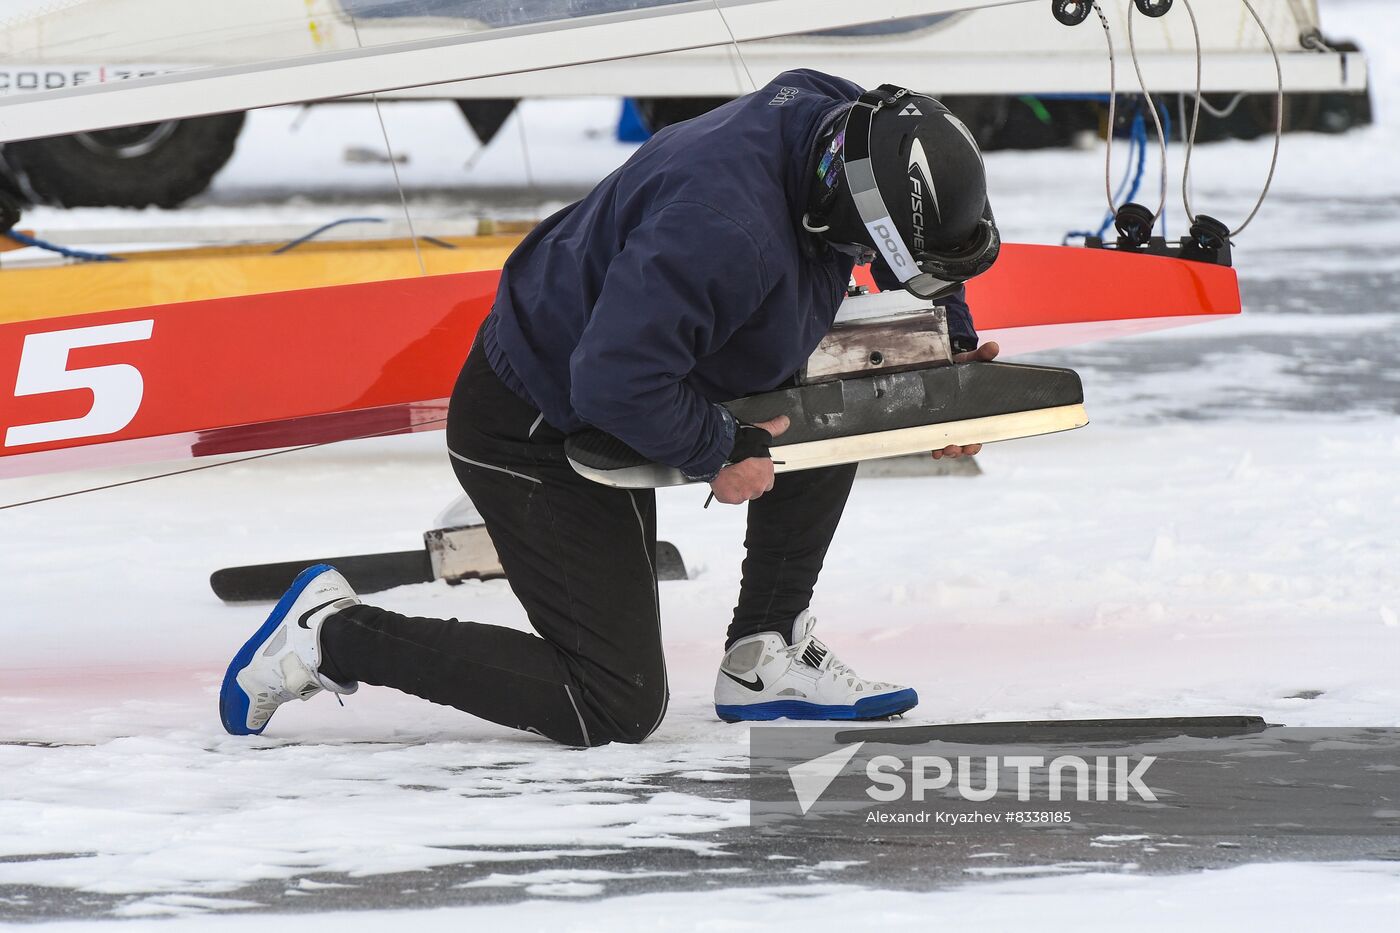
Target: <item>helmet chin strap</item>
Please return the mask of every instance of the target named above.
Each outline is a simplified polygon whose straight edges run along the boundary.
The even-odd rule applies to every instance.
[[[847,113],[845,128],[845,181],[849,197],[874,246],[896,278],[909,289],[909,282],[922,274],[912,254],[895,226],[875,178],[869,149],[872,123],[876,113],[908,94],[907,90],[885,85],[862,96]]]

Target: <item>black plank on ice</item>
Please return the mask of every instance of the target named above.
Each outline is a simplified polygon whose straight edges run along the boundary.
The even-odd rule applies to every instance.
[[[428,548],[422,549],[229,567],[214,571],[209,579],[211,587],[217,598],[229,603],[278,601],[302,570],[319,563],[329,564],[341,572],[357,593],[374,593],[401,586],[438,580]],[[689,579],[686,567],[678,548],[669,541],[657,541],[655,556],[658,579],[666,581]],[[484,561],[476,570],[442,578],[453,584],[470,579],[499,579],[506,576],[495,561]]]
[[[226,602],[277,601],[303,569],[318,563],[327,563],[337,568],[358,593],[373,593],[403,585],[435,580],[427,549],[412,550],[230,567],[217,570],[211,574],[210,584],[216,596]]]
[[[1060,744],[1125,743],[1183,736],[1205,738],[1245,735],[1263,732],[1269,725],[1261,717],[1245,715],[1224,716],[1126,718],[1108,719],[1019,721],[977,723],[959,723],[846,730],[837,735],[840,742],[873,741],[889,744],[917,744],[934,741],[948,741],[972,744],[1006,744],[1037,743]]]

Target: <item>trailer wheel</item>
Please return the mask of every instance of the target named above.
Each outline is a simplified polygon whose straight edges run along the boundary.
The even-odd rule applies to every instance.
[[[21,220],[21,208],[19,202],[4,190],[0,188],[0,235],[8,234]]]
[[[24,179],[38,201],[64,207],[101,206],[173,208],[205,190],[231,156],[245,118],[243,112],[126,127],[11,143],[4,148],[4,159]]]

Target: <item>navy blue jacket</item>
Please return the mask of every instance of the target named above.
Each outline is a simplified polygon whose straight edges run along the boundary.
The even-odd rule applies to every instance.
[[[765,88],[658,133],[582,200],[549,217],[520,244],[505,264],[493,312],[482,329],[487,359],[501,380],[540,410],[548,423],[566,434],[596,425],[654,460],[680,468],[689,476],[709,478],[721,468],[733,445],[734,421],[717,403],[776,387],[799,369],[831,327],[852,269],[852,261],[802,229],[801,221],[815,167],[813,148],[819,130],[862,93],[858,85],[808,69],[781,74]],[[972,335],[971,319],[960,297],[947,301],[954,335]],[[877,282],[888,276],[877,259]]]

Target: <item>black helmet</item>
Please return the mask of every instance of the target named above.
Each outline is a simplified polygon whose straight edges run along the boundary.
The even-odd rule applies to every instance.
[[[991,267],[998,255],[1000,242],[986,194],[985,170],[977,144],[963,123],[936,99],[888,84],[861,96],[823,141],[816,192],[805,224],[838,248],[856,246],[878,252],[906,289],[923,298],[938,298]]]

